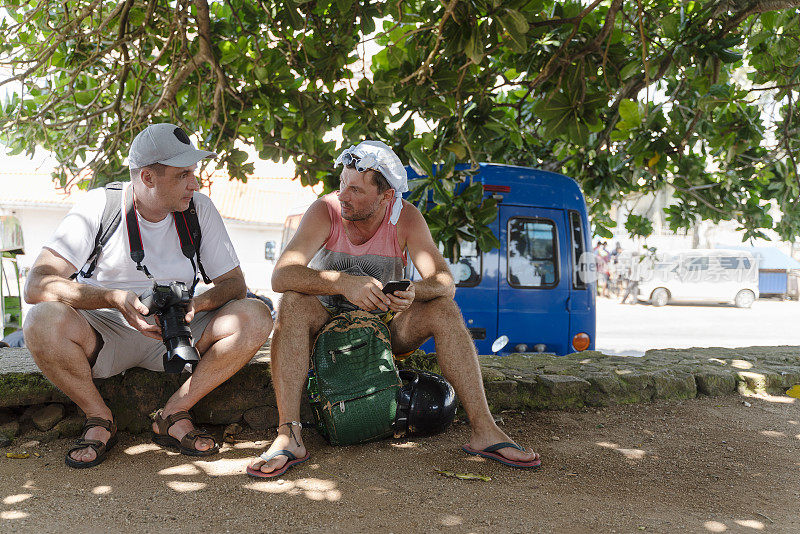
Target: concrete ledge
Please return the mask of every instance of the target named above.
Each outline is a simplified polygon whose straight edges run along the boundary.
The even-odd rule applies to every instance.
[[[774,347],[669,349],[648,351],[644,357],[609,356],[593,351],[558,357],[540,354],[514,354],[506,357],[480,356],[488,399],[493,410],[512,409],[573,409],[590,406],[648,402],[663,399],[686,399],[701,395],[751,394],[756,393],[783,394],[791,385],[800,384],[800,347]],[[266,345],[248,365],[204,399],[193,410],[201,424],[225,425],[244,421],[253,428],[262,430],[278,424]],[[149,428],[148,414],[161,407],[185,377],[134,369],[122,375],[97,382],[101,393],[114,412],[119,428],[133,432],[143,432]],[[74,414],[75,406],[39,372],[26,349],[0,349],[0,411],[19,413],[23,407],[62,403]],[[438,371],[435,355],[418,352],[402,363],[401,367],[420,368]],[[303,418],[311,418],[308,406],[303,404]]]

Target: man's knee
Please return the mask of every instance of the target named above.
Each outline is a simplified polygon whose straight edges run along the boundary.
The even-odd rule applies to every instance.
[[[279,317],[282,311],[284,314],[290,312],[295,313],[297,312],[311,309],[313,304],[319,300],[316,296],[301,293],[293,291],[287,291],[283,293],[279,302],[278,311]]]
[[[319,315],[319,312],[324,312],[324,309],[316,296],[301,293],[293,291],[286,291],[282,296],[279,303],[277,315],[278,323],[285,321],[295,321],[313,317]]]
[[[442,296],[433,299],[428,302],[431,318],[438,322],[446,324],[451,327],[459,324],[463,324],[463,320],[460,309],[455,301],[451,298]]]
[[[257,299],[248,298],[235,301],[235,307],[230,311],[235,318],[238,324],[238,331],[242,333],[251,335],[253,338],[253,343],[257,343],[259,346],[266,342],[272,329],[273,325],[270,311],[266,304]]]
[[[451,298],[442,296],[430,300],[423,303],[421,307],[413,314],[414,318],[415,330],[428,336],[435,336],[443,333],[450,334],[463,330],[466,332],[460,309],[455,301]]]
[[[57,302],[43,302],[35,305],[27,312],[23,327],[23,331],[26,344],[34,356],[45,356],[53,353],[54,346],[67,341],[86,341],[90,335],[88,323],[71,307],[63,303]]]
[[[316,296],[287,290],[282,296],[277,309],[277,318],[275,326],[276,335],[281,331],[287,328],[303,330],[307,329],[312,334],[322,328],[329,318],[329,314]]]
[[[265,343],[271,333],[273,326],[272,316],[268,306],[262,301],[254,299],[245,299],[248,306],[246,310],[247,317],[246,319],[248,327],[253,331],[259,333],[258,337],[261,344]]]

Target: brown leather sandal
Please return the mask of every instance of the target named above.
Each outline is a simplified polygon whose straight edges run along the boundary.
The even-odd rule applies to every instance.
[[[67,453],[65,457],[65,462],[67,466],[77,469],[89,468],[98,465],[104,461],[108,452],[117,443],[117,429],[114,421],[96,417],[90,417],[85,420],[82,432],[81,437],[76,440],[75,444]],[[94,427],[101,427],[109,431],[111,435],[105,444],[101,440],[87,439],[85,437],[88,430]],[[97,455],[94,460],[86,462],[78,461],[71,457],[71,453],[88,447],[93,448]]]
[[[172,436],[168,434],[168,429],[180,420],[187,419],[194,425],[194,421],[189,413],[185,411],[177,412],[166,417],[163,416],[163,409],[159,409],[152,417],[158,428],[158,432],[153,432],[152,440],[157,444],[171,449],[176,450],[182,454],[190,456],[207,456],[215,454],[219,451],[219,446],[213,436],[204,430],[197,428],[188,432],[180,441]],[[214,446],[208,450],[202,451],[195,448],[196,441],[202,438],[206,438],[214,441]]]

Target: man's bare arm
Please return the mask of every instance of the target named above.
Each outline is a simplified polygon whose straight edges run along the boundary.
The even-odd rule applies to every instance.
[[[405,238],[405,243],[415,267],[423,279],[414,282],[415,290],[414,300],[427,301],[439,297],[453,298],[455,294],[455,283],[447,263],[433,241],[430,231],[424,218],[417,208],[409,203],[405,202],[398,225],[402,230],[402,234]]]
[[[68,278],[78,269],[63,257],[48,248],[44,248],[35,261],[27,277],[24,293],[25,301],[30,304],[34,304],[42,302],[62,302],[76,309],[96,309],[113,307],[114,294],[115,290],[79,283]]]
[[[70,275],[77,271],[76,267],[60,255],[48,248],[44,248],[35,261],[27,277],[24,292],[25,301],[30,304],[45,302],[60,302],[76,309],[92,309],[111,308],[118,309],[132,326],[149,337],[161,340],[159,327],[148,323],[143,319],[148,310],[139,300],[134,292],[98,287],[68,279]]]
[[[247,290],[245,279],[241,268],[238,266],[226,273],[217,277],[212,280],[213,287],[193,298],[192,302],[193,312],[203,311],[216,309],[228,302],[232,300],[245,298]],[[187,321],[191,320],[190,316]]]

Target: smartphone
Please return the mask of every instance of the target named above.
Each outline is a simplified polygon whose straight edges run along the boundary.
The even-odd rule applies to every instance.
[[[382,290],[384,294],[390,294],[396,291],[404,291],[408,289],[411,283],[409,280],[401,280],[399,281],[390,281],[386,283]]]

